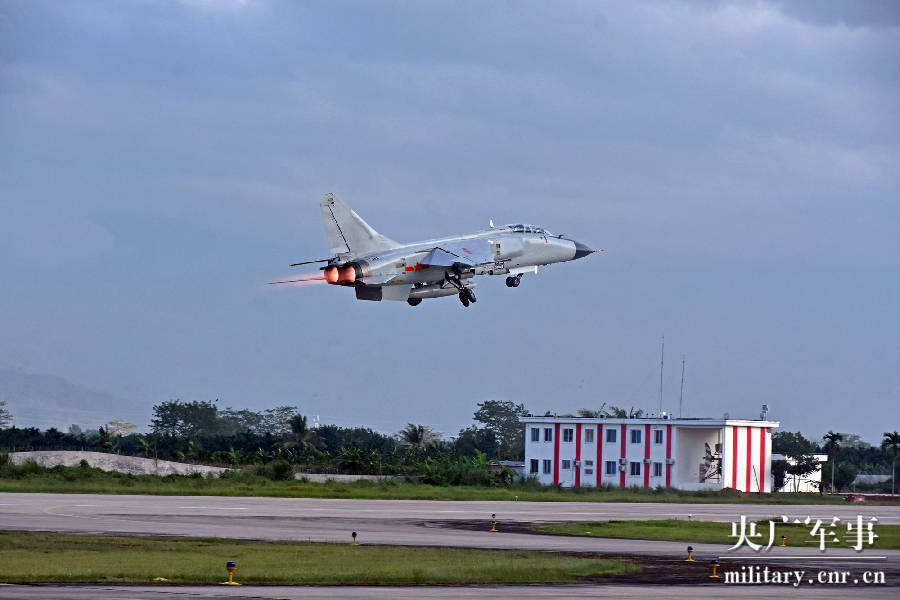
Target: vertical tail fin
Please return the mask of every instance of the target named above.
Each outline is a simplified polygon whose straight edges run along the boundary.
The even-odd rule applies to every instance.
[[[398,243],[378,233],[334,194],[327,194],[320,204],[331,252],[336,256],[348,255],[357,256],[398,246]]]

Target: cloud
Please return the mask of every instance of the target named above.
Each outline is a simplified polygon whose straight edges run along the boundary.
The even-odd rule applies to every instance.
[[[138,389],[146,398],[231,396],[232,404],[300,403],[342,422],[380,422],[390,432],[418,414],[448,432],[466,423],[474,401],[500,395],[553,410],[604,394],[634,401],[653,396],[658,335],[684,340],[697,369],[696,406],[738,414],[744,400],[788,394],[799,411],[838,401],[839,374],[856,369],[862,397],[889,397],[896,388],[896,320],[890,317],[900,250],[897,164],[900,157],[900,76],[897,28],[878,24],[875,13],[852,22],[822,8],[765,2],[535,3],[29,3],[1,9],[0,187],[4,192],[0,229],[0,277],[15,293],[2,296],[0,358],[112,389]],[[368,305],[329,287],[262,293],[257,283],[278,278],[289,261],[321,257],[325,244],[316,202],[328,191],[337,192],[376,228],[396,239],[409,241],[471,230],[487,223],[532,221],[608,248],[605,256],[549,269],[515,292],[484,281],[477,310],[464,313],[451,300],[419,306]],[[448,364],[469,381],[464,402],[457,391],[431,390],[432,365]],[[33,277],[32,267],[59,264],[80,270],[69,279]],[[333,366],[350,365],[339,389],[321,375]],[[809,377],[785,386],[798,354]],[[576,370],[587,383],[577,388],[553,375]],[[376,416],[369,391],[391,389]],[[814,366],[824,358],[842,361],[842,370]],[[548,373],[531,378],[501,373]]]

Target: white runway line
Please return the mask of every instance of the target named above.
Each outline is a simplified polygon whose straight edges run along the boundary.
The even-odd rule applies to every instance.
[[[177,508],[182,509],[192,509],[215,510],[248,510],[248,507],[222,507],[200,506],[183,506]]]

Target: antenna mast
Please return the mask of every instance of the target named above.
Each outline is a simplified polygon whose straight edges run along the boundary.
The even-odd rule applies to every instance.
[[[682,418],[683,414],[682,415],[683,397],[684,380],[685,370],[685,359],[683,355],[682,362],[681,385],[680,391],[679,402],[679,418]]]
[[[663,378],[664,356],[664,336],[662,336],[661,343],[661,350],[660,373],[659,400],[659,413],[663,412],[662,411],[663,387]]]

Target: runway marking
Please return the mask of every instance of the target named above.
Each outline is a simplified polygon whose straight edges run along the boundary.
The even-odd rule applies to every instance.
[[[223,507],[201,506],[183,506],[177,508],[182,509],[192,509],[215,510],[248,510],[248,507]]]
[[[856,560],[887,560],[887,556],[865,556],[861,557],[857,556],[748,556],[741,555],[737,556],[719,556],[718,559],[723,560],[794,560],[799,559],[822,560],[835,560],[839,561]]]

